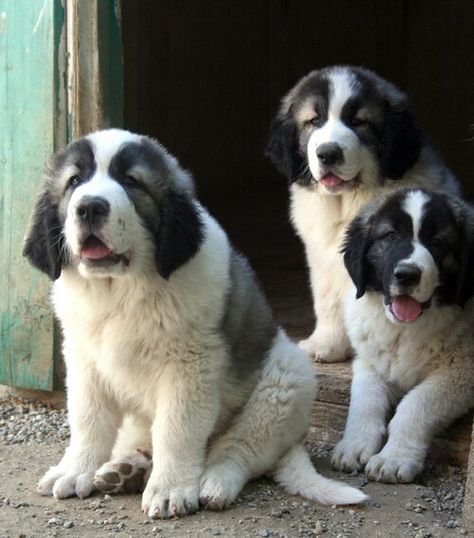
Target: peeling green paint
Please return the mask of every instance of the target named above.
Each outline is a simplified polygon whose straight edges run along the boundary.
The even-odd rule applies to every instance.
[[[49,303],[49,283],[47,278],[31,268],[21,254],[24,235],[46,162],[56,148],[67,143],[64,134],[66,122],[62,111],[65,101],[60,59],[65,50],[60,51],[64,37],[64,8],[60,0],[48,0],[21,3],[17,0],[0,0],[0,108],[2,115],[0,126],[0,332],[0,383],[23,387],[52,390],[55,370],[54,357],[55,344],[54,322]]]

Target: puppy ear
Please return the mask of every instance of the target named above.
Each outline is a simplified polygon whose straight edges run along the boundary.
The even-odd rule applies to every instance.
[[[367,287],[369,276],[369,265],[366,257],[368,252],[369,244],[370,228],[365,220],[365,223],[360,216],[352,221],[347,230],[342,250],[345,267],[346,267],[357,290],[356,297],[357,299],[363,296]]]
[[[459,263],[459,272],[457,281],[456,302],[460,307],[464,307],[465,303],[474,296],[474,214],[467,214],[467,211],[461,226],[461,251]]]
[[[48,275],[51,279],[55,280],[60,277],[62,265],[65,263],[63,245],[62,226],[60,223],[57,207],[53,204],[50,196],[48,192],[44,191],[39,197],[33,210],[29,227],[24,242],[23,255],[27,257],[31,264],[35,267]]]
[[[421,132],[416,126],[407,101],[395,105],[389,105],[386,115],[384,129],[384,145],[382,157],[382,172],[384,176],[390,179],[400,179],[404,174],[418,159],[420,154],[422,142]]]
[[[204,237],[202,220],[197,207],[188,195],[170,190],[162,210],[158,231],[156,237],[156,251],[155,258],[157,270],[163,278],[168,279],[171,274],[188,261],[197,253]]]
[[[265,156],[269,158],[279,172],[286,176],[291,182],[296,180],[303,172],[305,163],[299,152],[297,136],[297,127],[289,112],[284,117],[278,116],[273,120],[270,129],[267,144],[265,150]]]

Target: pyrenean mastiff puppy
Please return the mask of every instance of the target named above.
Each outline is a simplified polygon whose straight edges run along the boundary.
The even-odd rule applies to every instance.
[[[367,498],[360,491],[317,475],[303,446],[316,387],[314,370],[307,356],[277,327],[247,261],[234,251],[221,227],[195,199],[192,179],[158,143],[146,137],[119,130],[100,131],[74,142],[54,157],[35,208],[23,251],[33,264],[54,279],[52,300],[63,331],[71,441],[62,460],[39,481],[38,492],[61,499],[75,495],[85,498],[96,488],[106,492],[133,491],[144,489],[142,508],[151,518],[166,518],[195,512],[199,506],[220,510],[230,504],[250,478],[269,472],[290,492],[326,503],[358,503]]]
[[[312,335],[300,345],[319,360],[329,362],[342,360],[350,354],[350,344],[343,327],[342,300],[351,283],[343,265],[340,247],[346,227],[365,203],[382,193],[401,186],[418,186],[457,194],[457,182],[415,125],[406,96],[392,84],[366,69],[350,67],[331,67],[309,73],[284,97],[279,111],[272,125],[266,153],[277,167],[290,180],[291,220],[304,245],[309,269],[317,325]]]
[[[344,260],[354,284],[345,301],[345,322],[356,356],[353,365],[353,377],[349,415],[343,438],[333,452],[333,467],[349,472],[364,468],[368,478],[385,482],[411,482],[422,469],[433,436],[471,408],[474,402],[474,216],[473,210],[459,199],[442,194],[418,189],[404,189],[375,201],[350,225],[344,250]],[[395,408],[394,416],[387,422]]]

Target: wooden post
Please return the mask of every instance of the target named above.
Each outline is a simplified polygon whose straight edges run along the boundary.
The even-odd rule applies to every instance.
[[[48,298],[50,285],[48,278],[32,268],[22,256],[22,244],[30,213],[42,180],[45,165],[54,151],[66,144],[67,118],[66,109],[64,8],[61,0],[46,0],[31,2],[21,2],[17,0],[4,0],[0,5],[0,254],[0,383],[19,387],[52,390],[55,378],[56,330]]]

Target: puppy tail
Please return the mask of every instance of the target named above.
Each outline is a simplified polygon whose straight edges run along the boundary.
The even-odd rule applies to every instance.
[[[278,463],[273,475],[276,482],[282,486],[291,494],[298,494],[307,499],[330,505],[334,504],[339,505],[358,504],[363,502],[369,500],[368,496],[359,490],[343,483],[330,479],[324,477],[318,473],[312,464],[308,453],[302,445],[298,444],[289,451]]]

